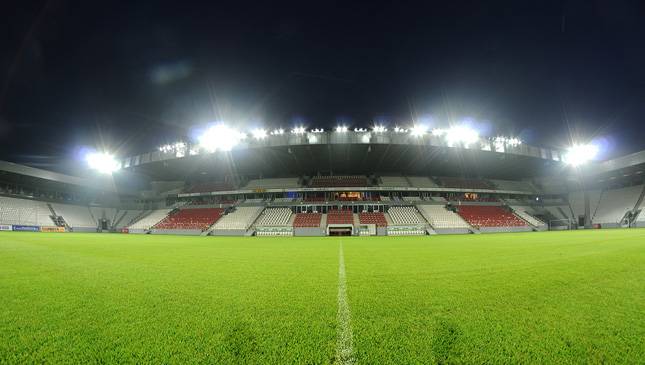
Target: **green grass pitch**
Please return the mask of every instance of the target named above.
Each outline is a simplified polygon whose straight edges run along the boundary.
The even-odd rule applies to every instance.
[[[645,229],[456,236],[357,238],[244,238],[93,234],[0,233],[0,363],[192,363],[261,364],[354,362],[359,364],[416,363],[645,363]],[[347,322],[339,314],[339,263],[341,241],[344,260]],[[351,350],[348,358],[338,357],[341,342]],[[352,335],[349,341],[338,341],[343,329]]]

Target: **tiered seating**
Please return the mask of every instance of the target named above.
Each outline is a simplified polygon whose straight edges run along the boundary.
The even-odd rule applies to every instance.
[[[572,216],[571,215],[569,206],[565,206],[563,205],[561,206],[545,206],[545,209],[558,220],[568,220],[566,221],[574,220]],[[561,211],[565,213],[566,214],[561,213]]]
[[[154,225],[153,229],[179,229],[204,230],[220,219],[225,209],[217,208],[188,208],[186,209],[182,209],[171,214],[166,217],[160,222]]]
[[[418,196],[403,196],[402,199],[407,202],[415,202],[422,201],[422,198]]]
[[[320,227],[322,217],[322,213],[297,213],[293,225],[295,227]]]
[[[476,227],[522,227],[527,225],[523,220],[499,206],[460,206],[458,212],[467,222]]]
[[[381,179],[381,186],[390,187],[408,187],[411,185],[405,177],[393,176],[382,176]]]
[[[0,224],[21,225],[50,226],[55,225],[50,217],[51,213],[45,202],[38,201],[5,197],[0,197]],[[85,207],[87,213],[89,213],[86,208]]]
[[[276,198],[272,201],[277,202],[291,202],[295,199],[291,198]]]
[[[253,223],[264,208],[262,207],[238,207],[235,211],[224,216],[213,226],[213,230],[247,230]]]
[[[388,213],[393,223],[397,225],[416,224],[420,224],[424,223],[422,219],[419,215],[415,207],[406,206],[404,207],[389,207]]]
[[[311,182],[311,187],[362,187],[367,186],[367,179],[365,176],[355,175],[349,176],[316,176],[312,177]]]
[[[124,211],[120,211],[119,213],[119,217],[117,218],[118,222],[114,222],[117,229],[120,229],[126,227],[136,218],[144,212],[140,210],[126,210]]]
[[[536,191],[533,188],[530,183],[521,181],[499,180],[490,180],[496,186],[498,190],[513,191],[530,192],[532,193]]]
[[[438,196],[435,196],[431,197],[432,202],[433,201],[440,202],[447,202],[447,201],[444,197]]]
[[[569,194],[569,202],[574,213],[575,219],[577,221],[577,217],[585,215],[585,203],[584,194],[582,191],[578,191]],[[588,190],[590,210],[590,214],[593,214],[596,210],[601,197],[601,190]],[[565,212],[569,212],[568,208]]]
[[[621,220],[627,212],[633,210],[643,189],[642,185],[620,189],[608,190],[603,192],[595,214],[593,217],[593,223],[620,223]]]
[[[409,176],[408,179],[411,183],[413,187],[422,188],[432,188],[437,187],[437,184],[428,177],[420,176]]]
[[[378,212],[360,212],[359,215],[359,222],[362,224],[374,224],[378,227],[383,227],[387,226],[387,221],[385,217],[384,213]]]
[[[259,226],[267,226],[271,227],[276,226],[286,226],[289,224],[292,213],[291,208],[269,208],[264,210],[256,225]]]
[[[272,179],[260,179],[250,180],[245,187],[245,189],[257,189],[261,188],[265,189],[272,188],[299,188],[298,178],[274,178]]]
[[[264,201],[264,199],[262,198],[250,198],[245,200],[244,199],[244,203],[260,203]]]
[[[456,178],[448,177],[442,177],[438,179],[442,184],[445,187],[457,188],[462,189],[495,189],[495,187],[489,182],[485,180],[477,179]]]
[[[172,209],[161,209],[157,210],[152,210],[150,213],[128,227],[130,229],[138,229],[147,230],[154,226],[166,217],[171,210]]]
[[[223,182],[199,182],[201,183],[196,183],[191,186],[187,191],[187,193],[197,193],[206,192],[223,191],[227,191],[234,190],[234,188],[231,184]]]
[[[530,224],[537,227],[541,226],[545,226],[545,223],[535,217],[530,213],[529,214],[530,207],[520,206],[513,206],[514,213],[519,217],[523,219]]]
[[[454,212],[447,209],[443,206],[437,205],[421,205],[417,206],[422,215],[426,218],[433,228],[445,228],[449,229],[456,228],[470,228],[469,224],[462,219],[459,215]]]
[[[97,228],[98,226],[97,222],[93,219],[90,213],[89,207],[73,205],[51,203],[52,206],[57,215],[62,216],[68,226],[72,227],[85,228]]]
[[[327,216],[327,224],[353,224],[353,214],[351,210],[338,210],[334,209],[328,211]]]

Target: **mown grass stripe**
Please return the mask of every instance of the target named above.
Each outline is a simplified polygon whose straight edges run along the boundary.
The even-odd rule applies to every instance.
[[[353,338],[351,324],[351,315],[347,296],[346,279],[345,265],[342,240],[339,246],[338,299],[338,311],[337,315],[338,327],[337,352],[336,361],[339,364],[353,364],[355,361],[353,350]]]

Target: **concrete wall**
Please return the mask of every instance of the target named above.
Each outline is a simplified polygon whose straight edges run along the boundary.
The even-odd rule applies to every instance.
[[[482,233],[500,233],[521,232],[531,232],[533,228],[529,227],[482,227],[478,230]]]
[[[199,236],[202,232],[201,230],[195,229],[153,229],[151,234],[170,235],[188,235]]]
[[[325,231],[323,228],[315,227],[302,227],[300,228],[294,228],[294,236],[326,236]]]
[[[471,231],[465,228],[434,228],[434,231],[438,234],[467,234],[471,233]]]
[[[228,230],[224,230],[216,229],[217,230],[212,230],[209,235],[214,236],[243,236],[246,232],[246,230],[236,230],[232,229]]]

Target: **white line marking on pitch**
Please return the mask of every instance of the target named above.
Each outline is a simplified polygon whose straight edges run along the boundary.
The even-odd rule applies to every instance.
[[[347,295],[346,282],[346,277],[344,257],[342,241],[341,240],[339,248],[338,297],[338,307],[337,320],[339,325],[338,329],[337,350],[336,358],[338,364],[353,364],[355,361],[353,351],[353,338],[351,326],[351,317]]]

